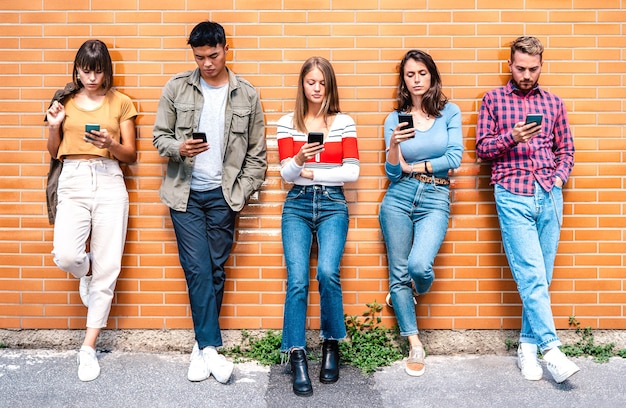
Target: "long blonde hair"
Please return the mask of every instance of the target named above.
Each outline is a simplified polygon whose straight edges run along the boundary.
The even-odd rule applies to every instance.
[[[317,68],[321,71],[324,78],[325,86],[325,94],[320,109],[317,115],[323,115],[325,123],[327,118],[340,112],[339,99],[335,73],[329,61],[322,57],[315,56],[308,59],[303,63],[300,73],[298,83],[298,87],[295,105],[293,124],[296,130],[306,133],[307,131],[305,123],[305,119],[308,112],[308,102],[304,90],[304,79],[307,74],[314,69]]]

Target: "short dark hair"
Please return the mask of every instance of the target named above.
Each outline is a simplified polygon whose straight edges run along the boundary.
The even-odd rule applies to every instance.
[[[112,87],[113,83],[113,72],[112,61],[107,47],[101,40],[88,40],[81,45],[75,57],[73,69],[73,80],[74,84],[78,89],[84,86],[79,80],[78,73],[78,69],[93,71],[100,71],[104,73],[104,78],[102,86],[107,92]]]
[[[226,36],[223,28],[219,23],[208,21],[197,24],[192,30],[187,43],[193,48],[205,46],[215,47],[219,45],[224,46],[226,45]]]

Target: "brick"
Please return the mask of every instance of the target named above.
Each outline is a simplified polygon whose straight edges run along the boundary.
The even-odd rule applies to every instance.
[[[0,326],[16,328],[84,328],[85,316],[77,291],[78,282],[54,266],[51,257],[52,228],[46,222],[43,189],[48,162],[41,117],[54,90],[66,84],[77,47],[91,34],[109,44],[115,61],[115,85],[133,99],[138,109],[138,163],[124,167],[131,201],[126,253],[109,324],[111,328],[191,329],[187,290],[167,209],[157,197],[165,162],[151,145],[152,127],[162,87],[174,73],[195,68],[186,37],[196,22],[208,18],[223,22],[231,45],[229,64],[234,71],[244,75],[259,90],[266,115],[270,168],[260,193],[240,215],[232,257],[228,263],[223,326],[227,328],[281,328],[286,275],[280,236],[280,214],[288,186],[280,180],[274,123],[293,107],[298,72],[303,60],[316,53],[330,59],[338,75],[342,109],[357,120],[361,158],[361,178],[345,188],[352,220],[342,266],[346,311],[362,314],[365,302],[384,299],[388,285],[386,251],[376,216],[388,184],[385,176],[382,122],[394,106],[398,62],[408,48],[423,48],[433,55],[443,76],[444,92],[462,108],[465,149],[462,168],[453,173],[451,226],[435,263],[437,280],[419,308],[420,327],[432,329],[480,329],[519,328],[520,301],[503,253],[487,165],[478,163],[474,152],[475,124],[482,94],[508,80],[508,43],[522,33],[538,34],[547,46],[541,84],[565,99],[576,142],[576,165],[565,192],[564,222],[552,291],[557,326],[567,328],[570,314],[598,314],[584,319],[597,327],[625,328],[620,284],[624,269],[623,173],[623,66],[620,51],[626,44],[620,33],[624,12],[619,1],[582,0],[565,9],[557,0],[512,2],[446,0],[441,2],[369,0],[355,4],[346,0],[314,3],[293,0],[271,5],[255,0],[217,2],[208,15],[201,0],[141,2],[82,3],[69,13],[59,0],[52,0],[31,10],[23,7],[6,10],[0,45],[0,169],[3,203],[0,207],[0,285],[4,304],[0,308]],[[308,327],[319,328],[319,296],[313,270]],[[45,306],[40,316],[7,317],[4,306],[18,310],[27,305]],[[395,325],[393,311],[382,312],[386,325]],[[265,308],[262,317],[254,309]]]

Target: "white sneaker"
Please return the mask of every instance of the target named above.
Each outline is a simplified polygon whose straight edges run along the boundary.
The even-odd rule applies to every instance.
[[[517,365],[526,380],[535,381],[540,380],[543,376],[543,370],[541,365],[537,356],[537,345],[528,343],[520,343],[517,352]]]
[[[202,350],[199,349],[197,341],[193,348],[190,359],[190,363],[188,371],[188,380],[194,382],[202,381],[208,379],[211,373],[211,372],[204,358]]]
[[[92,279],[92,275],[87,275],[80,278],[79,289],[79,293],[82,301],[84,305],[88,307],[89,301],[89,286]]]
[[[204,357],[211,373],[218,382],[225,384],[229,381],[234,369],[234,363],[229,361],[222,355],[218,353],[215,347],[207,347],[203,349]]]
[[[546,360],[547,368],[557,383],[561,383],[579,371],[580,369],[575,363],[568,359],[566,356],[557,346],[544,355],[544,360]]]
[[[77,360],[79,365],[78,370],[78,376],[81,381],[91,381],[95,379],[99,376],[100,372],[100,367],[97,359],[96,352],[94,349],[88,346],[82,346],[78,353]]]

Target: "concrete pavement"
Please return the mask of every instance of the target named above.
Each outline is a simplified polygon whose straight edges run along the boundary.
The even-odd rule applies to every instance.
[[[212,379],[198,383],[187,382],[188,356],[180,353],[112,352],[97,352],[102,370],[99,378],[86,384],[77,379],[76,351],[17,349],[0,349],[0,407],[14,408],[29,407],[221,407],[229,408],[282,407],[421,407],[453,408],[490,407],[575,408],[579,407],[614,408],[626,406],[626,359],[614,358],[603,365],[584,358],[574,359],[581,368],[580,372],[562,384],[556,384],[546,371],[542,380],[533,382],[523,380],[515,364],[515,357],[488,355],[430,356],[426,358],[427,370],[423,377],[415,378],[405,375],[401,361],[368,377],[355,368],[342,366],[340,379],[336,384],[324,385],[317,380],[319,364],[309,364],[314,387],[314,396],[306,398],[295,396],[291,390],[290,375],[284,366],[265,367],[250,362],[237,364],[232,380],[224,386]]]

